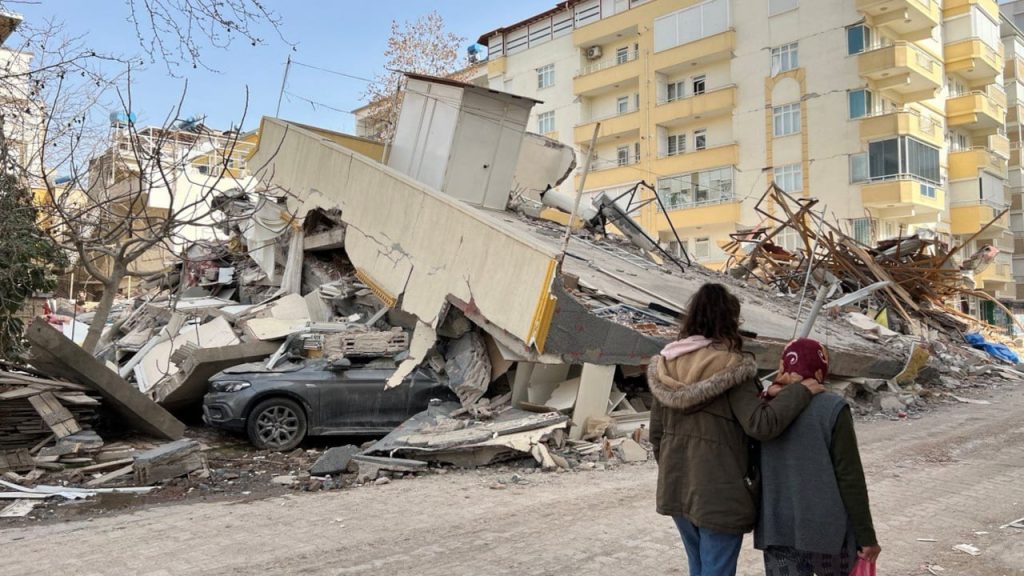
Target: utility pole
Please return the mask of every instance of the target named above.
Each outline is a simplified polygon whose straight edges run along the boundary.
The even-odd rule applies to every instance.
[[[558,270],[560,271],[567,251],[571,235],[572,227],[576,219],[584,188],[586,179],[591,167],[591,163],[596,142],[600,129],[601,123],[595,123],[593,135],[587,148],[584,163],[583,171],[581,175],[575,200],[573,210],[570,214],[563,240],[562,249],[558,258]]]
[[[288,76],[291,64],[291,55],[289,54],[287,58],[285,70],[283,76],[282,83],[277,104],[275,113],[275,117],[279,117],[279,114],[282,100],[285,89]]]

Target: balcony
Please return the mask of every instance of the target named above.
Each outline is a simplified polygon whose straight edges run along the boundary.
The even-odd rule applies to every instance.
[[[632,107],[629,111],[603,118],[597,118],[589,122],[577,125],[574,130],[574,140],[577,144],[589,143],[593,135],[594,124],[599,121],[601,125],[598,137],[598,142],[605,142],[620,138],[635,139],[639,137],[640,119],[640,113]]]
[[[741,220],[741,202],[734,197],[730,196],[711,201],[691,203],[686,205],[678,206],[671,205],[668,199],[664,199],[668,210],[667,214],[659,212],[655,220],[656,233],[670,232],[673,227],[677,230],[684,230],[688,228],[705,227],[720,225],[734,225]]]
[[[860,124],[860,136],[862,140],[867,141],[879,140],[901,135],[910,136],[938,147],[944,146],[944,138],[940,124],[916,112],[894,112],[885,114],[863,117],[859,120]]]
[[[587,176],[585,185],[588,190],[603,189],[625,184],[632,184],[642,180],[653,181],[653,176],[644,171],[639,163],[631,162],[621,165],[611,163],[601,166],[592,167],[591,171]]]
[[[989,223],[1005,208],[993,202],[984,200],[969,201],[953,203],[950,210],[951,224],[951,233],[955,235],[973,235],[983,226]],[[1009,230],[1009,214],[1005,214],[985,230],[984,237],[990,238]]]
[[[972,7],[976,6],[996,22],[999,22],[1000,14],[997,0],[944,0],[944,18],[949,18],[969,12]]]
[[[995,97],[983,91],[976,91],[964,95],[948,99],[946,105],[947,124],[951,127],[962,127],[968,130],[993,134],[1003,125],[1006,114],[1005,102],[1001,105]]]
[[[1004,59],[1004,80],[1009,81],[1024,81],[1024,59],[1015,55],[1011,56],[1007,54]]]
[[[945,196],[944,191],[920,180],[912,175],[895,175],[891,177],[875,179],[864,184],[861,192],[862,202],[865,207],[881,210],[877,215],[883,218],[897,219],[915,216],[922,214],[933,214],[945,209]]]
[[[987,172],[1007,178],[1008,161],[993,151],[983,147],[978,147],[967,150],[950,152],[948,158],[948,178],[952,180],[969,179],[977,178],[982,171]]]
[[[579,96],[593,96],[616,89],[637,84],[642,70],[636,51],[630,51],[624,58],[613,56],[598,62],[589,63],[579,70],[573,81],[574,93]]]
[[[735,143],[671,156],[664,156],[654,162],[653,172],[660,175],[670,175],[681,174],[726,166],[732,166],[738,164],[739,147]]]
[[[735,107],[736,99],[736,86],[728,86],[698,95],[659,103],[654,112],[655,123],[662,126],[675,126],[693,120],[699,120],[731,113]]]
[[[1011,148],[1009,139],[1005,136],[1000,134],[995,134],[987,136],[987,143],[986,147],[1001,158],[1006,159],[1010,157]]]
[[[934,0],[856,0],[856,9],[870,17],[870,23],[876,27],[884,29],[897,38],[916,41],[931,37],[933,29],[941,22],[942,12],[938,2]]]
[[[942,64],[936,59],[909,43],[901,41],[889,46],[875,49],[861,53],[858,57],[859,75],[868,79],[871,87],[902,103],[931,99],[943,84]]]
[[[736,45],[736,33],[732,29],[727,31],[684,44],[653,54],[652,59],[652,67],[654,71],[666,74],[671,74],[706,64],[731,58]]]
[[[1001,51],[992,48],[976,37],[947,43],[944,48],[944,56],[946,72],[958,74],[967,80],[973,87],[991,85],[1003,70],[1003,62]]]

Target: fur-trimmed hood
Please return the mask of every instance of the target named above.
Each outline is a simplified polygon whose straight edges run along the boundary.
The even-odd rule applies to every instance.
[[[668,407],[680,410],[692,410],[721,395],[740,383],[749,381],[757,375],[757,364],[751,356],[739,354],[711,347],[684,355],[670,361],[661,355],[653,356],[648,366],[648,381],[650,389],[659,402]]]

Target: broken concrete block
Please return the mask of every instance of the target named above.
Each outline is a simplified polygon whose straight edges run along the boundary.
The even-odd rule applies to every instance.
[[[292,486],[298,483],[298,479],[293,475],[279,475],[281,476],[276,476],[271,479],[271,483],[273,484],[285,486]]]
[[[377,478],[374,482],[375,485],[379,486],[389,484],[391,481],[389,477],[384,476],[384,477]]]
[[[903,410],[906,406],[903,402],[897,395],[887,392],[877,395],[875,402],[877,408],[883,412],[895,412]]]
[[[352,445],[337,447],[333,447],[327,450],[315,463],[310,470],[310,473],[317,476],[330,475],[346,472],[353,456],[359,453],[360,448]]]
[[[199,443],[193,440],[183,439],[162,445],[134,456],[133,463],[136,483],[143,485],[153,484],[165,480],[185,475],[205,467],[205,460],[201,452]]]
[[[628,438],[622,441],[615,449],[616,456],[622,461],[626,463],[644,462],[648,460],[649,451],[633,440]]]

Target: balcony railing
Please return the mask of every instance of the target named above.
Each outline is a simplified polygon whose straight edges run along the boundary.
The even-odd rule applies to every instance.
[[[710,191],[706,190],[698,191],[676,192],[658,192],[667,211],[685,209],[697,208],[731,203],[736,201],[735,193],[731,192],[720,193],[715,197],[710,197]],[[684,194],[695,195],[705,195],[708,196],[700,200],[685,200],[681,198]]]
[[[638,51],[632,50],[626,54],[625,58],[619,57],[618,55],[583,67],[577,72],[576,77],[584,76],[631,62],[636,60],[639,54]]]

